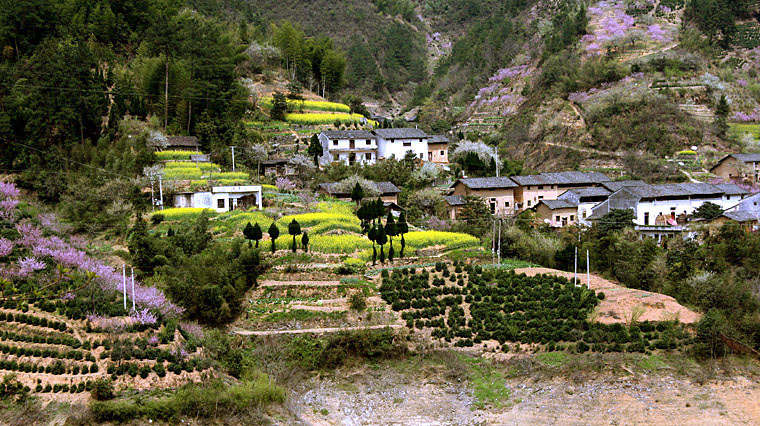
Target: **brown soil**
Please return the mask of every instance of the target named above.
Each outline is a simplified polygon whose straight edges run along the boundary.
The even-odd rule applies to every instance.
[[[656,321],[677,320],[685,324],[693,324],[699,320],[700,314],[696,313],[681,305],[672,297],[656,293],[626,288],[618,284],[591,274],[590,281],[590,288],[605,293],[605,298],[597,307],[596,321],[604,324],[630,322],[633,316],[639,321]],[[567,272],[544,268],[523,268],[514,270],[518,273],[523,273],[529,276],[544,274],[558,275],[573,280],[574,276],[573,272]],[[586,285],[586,274],[578,274],[579,284]]]
[[[415,370],[397,366],[382,366],[359,371],[339,371],[332,377],[316,377],[302,384],[302,389],[293,396],[289,407],[295,418],[278,424],[323,425],[450,425],[471,426],[526,425],[760,425],[760,385],[755,378],[738,376],[700,385],[687,378],[664,373],[617,376],[609,373],[587,374],[574,378],[525,376],[506,380],[504,384],[511,394],[501,407],[488,406],[478,409],[471,386],[464,380],[448,378],[428,366]]]

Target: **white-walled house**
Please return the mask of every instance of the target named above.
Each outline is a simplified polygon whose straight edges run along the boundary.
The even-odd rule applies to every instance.
[[[656,238],[660,241],[664,236],[679,232],[685,231],[687,228],[677,222],[679,216],[693,214],[695,210],[705,203],[710,202],[716,204],[725,210],[736,206],[748,192],[735,184],[680,183],[676,184],[634,186],[624,187],[613,193],[603,202],[593,208],[593,213],[588,219],[599,219],[611,210],[620,209],[630,209],[634,211],[636,228],[642,235]]]
[[[430,136],[420,129],[412,128],[391,128],[387,129],[375,129],[372,133],[377,137],[378,157],[388,159],[393,157],[399,160],[404,158],[407,152],[412,151],[416,158],[425,161],[428,157],[428,141]]]
[[[364,130],[346,130],[342,131],[323,131],[318,136],[323,148],[323,155],[321,159],[322,163],[329,163],[335,161],[341,161],[348,165],[357,163],[374,164],[378,157],[378,142],[377,137],[368,131]]]
[[[173,204],[174,207],[208,208],[220,213],[226,212],[240,208],[247,208],[255,206],[260,210],[262,207],[262,187],[259,185],[249,185],[245,186],[223,186],[213,187],[211,191],[201,192],[188,192],[178,193],[174,195]]]

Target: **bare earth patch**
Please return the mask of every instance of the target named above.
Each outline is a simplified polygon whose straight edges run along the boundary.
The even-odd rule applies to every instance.
[[[679,377],[639,375],[620,377],[603,374],[581,382],[562,378],[536,380],[529,378],[508,379],[504,384],[511,392],[510,403],[503,408],[488,407],[481,409],[475,408],[472,390],[462,382],[442,380],[438,377],[418,378],[415,373],[382,368],[360,374],[341,372],[344,378],[314,378],[303,385],[304,389],[294,396],[289,408],[296,418],[280,424],[369,426],[414,425],[438,426],[525,425],[753,425],[760,424],[760,408],[756,402],[760,394],[760,384],[742,376],[702,386]]]
[[[672,297],[656,293],[626,288],[620,285],[591,274],[590,281],[590,288],[596,291],[601,291],[605,294],[605,298],[597,307],[598,314],[596,318],[597,322],[606,324],[630,322],[633,315],[639,321],[658,321],[677,320],[685,324],[693,324],[699,320],[701,315],[681,305]],[[574,274],[570,272],[566,272],[547,268],[523,268],[514,270],[516,273],[531,276],[542,274],[547,274],[561,276],[573,280]],[[578,273],[579,284],[586,285],[586,275]]]

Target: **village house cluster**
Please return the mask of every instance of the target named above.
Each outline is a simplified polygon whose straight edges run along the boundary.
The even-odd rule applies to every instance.
[[[455,221],[466,204],[465,196],[475,196],[483,199],[495,217],[504,218],[514,217],[526,210],[534,211],[538,221],[556,229],[577,225],[588,226],[611,211],[618,209],[633,210],[635,228],[642,237],[651,237],[661,241],[667,237],[690,232],[689,224],[695,211],[707,202],[718,205],[723,213],[711,223],[718,224],[728,221],[737,221],[748,231],[760,230],[758,201],[760,196],[735,183],[700,183],[652,184],[639,180],[614,180],[600,172],[564,171],[517,176],[464,178],[456,179],[444,196],[448,211],[448,219]],[[317,135],[322,147],[321,165],[339,161],[347,165],[358,164],[371,165],[382,159],[401,159],[412,153],[416,159],[445,167],[449,162],[449,139],[444,135],[430,135],[417,128],[387,128],[370,130],[324,130]],[[261,207],[262,186],[218,186],[204,192],[181,192],[174,195],[173,204],[177,207],[203,207],[222,212],[244,207]],[[760,181],[760,154],[733,154],[723,157],[710,171],[726,182],[741,182],[756,184]],[[398,194],[402,191],[391,182],[374,182],[388,211],[399,212]],[[266,175],[287,176],[293,173],[287,159],[268,159],[261,162],[259,171]],[[318,193],[340,199],[349,200],[352,194],[336,182],[319,184]],[[180,150],[198,149],[198,142],[193,138],[169,138],[166,148]],[[207,157],[201,156],[194,161],[208,161]]]
[[[710,202],[720,207],[725,212],[716,221],[734,220],[742,224],[749,230],[758,230],[757,195],[747,198],[749,191],[733,183],[689,183],[653,185],[639,180],[614,181],[602,173],[569,171],[525,176],[475,178],[461,178],[450,187],[450,195],[445,197],[450,219],[454,220],[465,205],[464,196],[476,196],[485,200],[495,217],[510,217],[527,210],[535,211],[538,220],[554,228],[561,228],[574,225],[588,225],[615,209],[631,209],[634,213],[634,226],[641,235],[662,241],[666,237],[689,231],[687,224],[694,212],[705,203]]]

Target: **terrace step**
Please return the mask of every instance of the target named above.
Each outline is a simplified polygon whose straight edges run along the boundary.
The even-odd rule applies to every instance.
[[[348,331],[374,330],[387,328],[398,329],[405,327],[401,324],[394,324],[382,325],[344,327],[322,328],[301,329],[285,330],[263,330],[259,331],[241,330],[233,330],[232,333],[245,336],[249,336],[253,335],[258,336],[279,335],[286,334],[317,334],[336,333]]]
[[[323,286],[337,286],[342,283],[339,281],[285,281],[265,280],[259,282],[259,287],[275,287],[298,286],[310,287]]]
[[[715,115],[708,107],[704,105],[694,104],[680,104],[679,108],[686,113],[698,120],[706,122],[710,122],[714,119]]]

